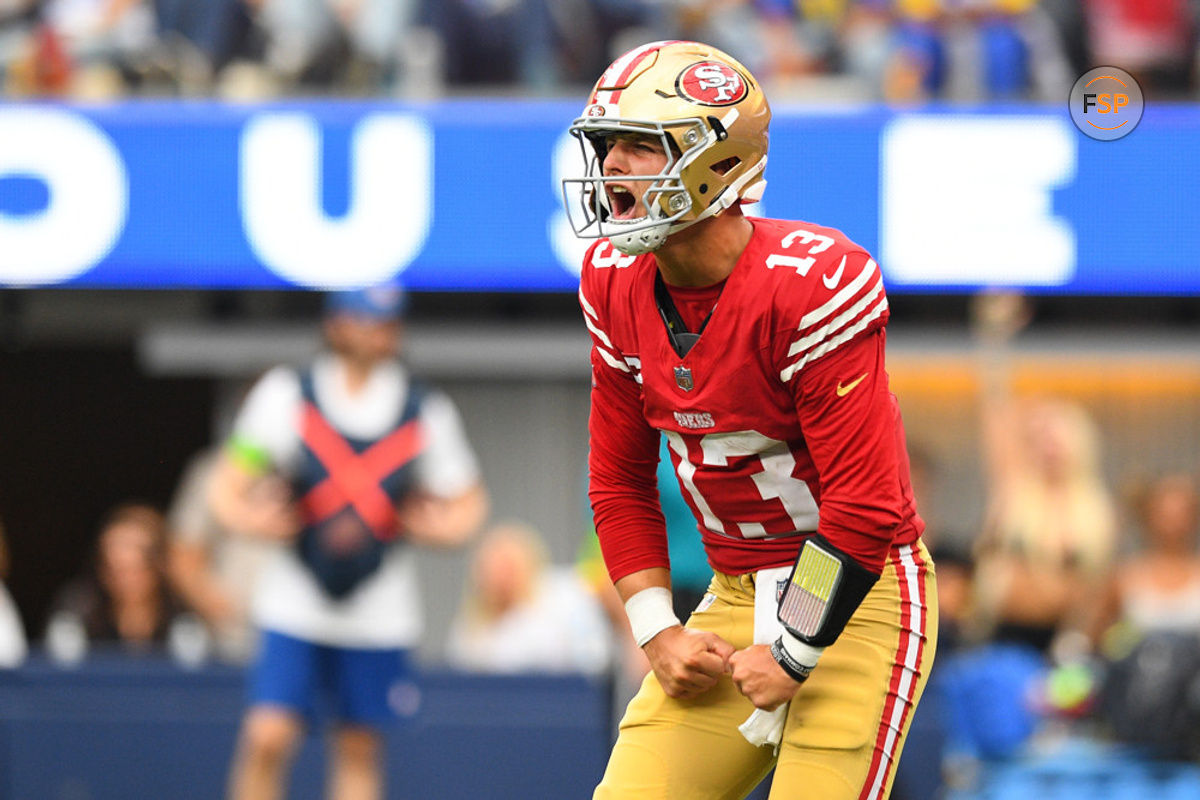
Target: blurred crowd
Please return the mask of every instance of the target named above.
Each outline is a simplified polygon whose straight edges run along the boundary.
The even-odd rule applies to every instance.
[[[947,527],[930,503],[939,468],[917,447],[913,454],[913,489],[930,525],[924,536],[936,564],[941,619],[938,659],[913,727],[896,782],[895,798],[941,797],[948,788],[971,788],[981,764],[1053,748],[1068,736],[1083,736],[1121,743],[1153,757],[1200,760],[1200,486],[1191,472],[1123,473],[1120,487],[1105,478],[1102,435],[1087,407],[1071,399],[1016,391],[1013,343],[1032,318],[1032,308],[1019,294],[987,293],[975,298],[972,314],[978,356],[980,451],[986,498],[977,529],[964,532]],[[943,763],[940,775],[911,767],[927,758]]]
[[[961,765],[1016,755],[1055,726],[1132,743],[1171,758],[1200,759],[1200,490],[1195,473],[1128,474],[1120,487],[1105,478],[1103,439],[1088,409],[1074,400],[1018,392],[1014,380],[1014,342],[1032,318],[1031,306],[1017,294],[985,294],[975,299],[973,321],[980,382],[980,465],[987,501],[977,518],[948,524],[935,506],[941,466],[917,443],[911,446],[914,489],[929,525],[925,535],[936,563],[942,622],[937,665],[909,740],[910,764],[940,758],[947,771],[899,769],[896,798],[936,798],[943,782],[966,781]],[[131,654],[166,652],[188,665],[214,659],[245,665],[258,646],[249,608],[261,568],[286,541],[232,530],[214,513],[210,483],[221,446],[198,454],[184,471],[173,502],[165,511],[134,501],[120,504],[96,525],[95,547],[82,574],[61,589],[45,630],[31,632],[60,664],[78,663],[94,650],[118,650]],[[578,532],[579,556],[573,563],[553,563],[543,534],[518,520],[494,522],[473,538],[467,576],[441,659],[458,670],[497,673],[576,673],[611,676],[618,692],[630,693],[649,667],[635,644],[586,524]],[[700,601],[711,574],[666,456],[659,478],[682,617]],[[9,566],[0,529],[0,667],[18,666],[27,655],[26,637],[14,604],[2,587]]]
[[[706,41],[736,56],[780,98],[910,102],[1063,101],[1075,78],[1093,65],[1114,64],[1134,74],[1150,97],[1185,97],[1196,93],[1197,2],[1191,0],[693,0],[0,0],[0,66],[8,95],[104,99],[127,96],[214,96],[245,99],[304,94],[423,98],[458,93],[576,94],[618,54],[643,41],[683,38]]]

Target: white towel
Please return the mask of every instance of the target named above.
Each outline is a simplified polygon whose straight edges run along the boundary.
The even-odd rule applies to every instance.
[[[778,601],[778,586],[789,578],[791,566],[759,570],[756,574],[756,588],[754,630],[754,644],[771,644],[782,634],[782,626],[777,617]],[[788,704],[786,703],[771,711],[756,709],[738,729],[746,740],[755,746],[771,745],[778,752],[788,711]]]
[[[755,747],[759,747],[770,744],[777,754],[781,741],[787,714],[788,704],[785,703],[773,711],[767,711],[756,708],[752,714],[738,728],[745,739]]]

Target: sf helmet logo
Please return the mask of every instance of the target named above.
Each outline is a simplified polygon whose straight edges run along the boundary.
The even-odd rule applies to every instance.
[[[606,110],[602,104],[593,103],[586,108],[585,115],[589,117],[598,117],[605,116]]]
[[[679,95],[695,103],[711,106],[725,106],[735,104],[747,96],[748,88],[745,80],[741,74],[726,64],[715,61],[702,61],[691,65],[681,72],[676,80],[676,90]]]

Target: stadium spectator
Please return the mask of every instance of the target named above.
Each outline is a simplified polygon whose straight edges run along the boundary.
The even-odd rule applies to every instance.
[[[473,558],[470,577],[461,606],[451,626],[447,647],[447,661],[452,667],[475,672],[504,673],[536,672],[606,674],[611,666],[612,637],[602,609],[574,567],[549,565],[542,537],[534,530],[519,523],[502,523],[485,533]]]
[[[1057,99],[1067,92],[1077,73],[1072,72],[1064,33],[1076,31],[1068,24],[1062,25],[1034,0],[991,0],[967,4],[922,0],[901,0],[895,4],[861,3],[848,17],[872,36],[864,37],[843,34],[844,56],[843,70],[868,77],[879,75],[880,96],[889,101],[904,102],[938,99],[960,102],[979,102],[987,100]],[[889,14],[890,47],[885,45],[881,25]],[[855,51],[866,44],[862,54]]]
[[[1187,473],[1163,474],[1132,497],[1142,535],[1139,548],[1115,565],[1088,629],[1102,668],[1094,661],[1080,660],[1082,673],[1096,681],[1081,706],[1095,706],[1109,737],[1166,761],[1195,761],[1200,758],[1200,556],[1197,550],[1198,498],[1195,478]]]
[[[1186,0],[1146,5],[1124,0],[983,0],[966,4],[941,0],[864,0],[850,3],[819,0],[694,0],[682,4],[645,0],[180,0],[0,0],[0,58],[11,93],[103,97],[122,91],[255,97],[316,91],[358,95],[399,94],[428,97],[445,90],[501,88],[540,94],[590,82],[597,69],[632,40],[698,38],[714,41],[739,58],[779,93],[910,103],[930,100],[1057,99],[1089,63],[1121,63],[1141,77],[1151,95],[1180,95],[1193,86],[1195,24]]]
[[[33,41],[36,45],[30,55],[45,68],[57,60],[63,73],[64,89],[73,96],[112,97],[124,93],[126,87],[124,75],[132,71],[154,46],[155,38],[153,10],[147,0],[46,0],[39,5],[42,25]]]
[[[121,504],[108,513],[101,527],[91,565],[85,575],[64,587],[56,599],[48,633],[56,626],[70,625],[82,631],[88,644],[115,645],[128,652],[146,652],[164,648],[181,607],[168,585],[165,563],[165,520],[157,509],[143,503]]]
[[[1088,628],[1092,639],[1097,644],[1113,624],[1122,623],[1139,635],[1155,631],[1168,631],[1200,635],[1200,553],[1197,549],[1198,499],[1195,480],[1187,474],[1169,474],[1160,477],[1139,493],[1134,502],[1142,535],[1137,552],[1124,557],[1108,577],[1102,601],[1095,605],[1096,613]]]
[[[43,5],[43,17],[64,39],[69,55],[76,64],[105,60],[115,61],[130,53],[142,52],[152,44],[154,33],[154,13],[151,4],[145,0],[47,0]]]
[[[1092,64],[1115,64],[1132,73],[1150,98],[1183,91],[1194,81],[1193,72],[1196,56],[1196,4],[1187,0],[1157,0],[1151,3],[1140,0],[1081,0],[1087,34],[1088,48]]]
[[[1011,373],[1011,340],[1030,321],[1029,307],[1019,295],[997,292],[977,297],[974,324],[982,352],[982,449],[988,496],[984,528],[976,546],[976,610],[993,639],[1022,644],[1046,654],[1057,633],[1080,623],[1087,597],[1093,597],[1112,560],[1115,544],[1115,511],[1100,471],[1098,433],[1084,408],[1060,398],[1015,398]]]
[[[673,5],[652,0],[557,0],[547,5],[553,23],[561,80],[565,85],[586,85],[609,63],[614,55],[627,49],[625,41],[641,41],[665,33],[665,21],[673,10]]]
[[[9,558],[6,538],[2,523],[0,523],[0,668],[11,668],[21,665],[27,653],[27,645],[23,627],[16,607],[5,585],[9,572]]]
[[[291,544],[278,550],[259,578],[251,613],[263,635],[230,782],[231,797],[241,800],[278,797],[282,792],[304,726],[331,700],[334,718],[328,795],[339,800],[362,800],[383,796],[382,729],[393,718],[388,689],[406,677],[408,654],[421,635],[420,595],[411,544],[457,546],[465,542],[486,516],[487,500],[476,463],[451,400],[412,376],[398,360],[403,294],[394,286],[329,293],[323,329],[330,350],[302,369],[279,366],[256,383],[242,406],[209,487],[214,513],[223,526]]]
[[[561,83],[561,69],[556,47],[554,21],[551,10],[552,0],[438,0],[427,5],[428,22],[441,38],[444,52],[443,63],[445,83],[453,87],[478,87],[522,84],[526,89],[547,91]]]
[[[16,5],[9,15],[0,6],[0,59],[4,63],[6,87],[11,95],[64,96],[88,100],[109,100],[127,93],[203,95],[213,91],[217,74],[235,59],[253,57],[255,48],[252,0],[49,0],[27,3],[11,0]]]
[[[230,531],[220,525],[212,512],[207,495],[208,485],[219,454],[213,449],[196,455],[185,469],[168,511],[169,548],[168,563],[171,580],[181,599],[202,618],[211,631],[219,658],[232,663],[246,663],[254,652],[255,636],[249,617],[250,599],[262,567],[280,545],[264,538]]]
[[[330,89],[339,87],[360,93],[373,93],[385,90],[395,79],[400,60],[408,44],[406,38],[420,12],[420,0],[253,0],[260,10],[257,19],[266,37],[265,62],[290,87],[312,89]]]
[[[10,68],[25,51],[32,32],[37,21],[37,0],[0,0],[0,85],[4,86],[6,93],[10,93]]]
[[[0,0],[0,31],[6,34],[14,30],[18,30],[36,20],[39,10],[40,0]]]
[[[153,0],[162,59],[179,90],[186,94],[211,92],[216,75],[236,58],[253,54],[254,17],[259,0]]]
[[[579,301],[593,343],[588,490],[604,560],[653,669],[629,706],[596,797],[742,797],[777,763],[772,794],[832,798],[885,795],[936,647],[936,591],[911,490],[902,424],[883,361],[887,303],[875,260],[836,230],[807,223],[748,217],[741,206],[761,199],[771,113],[763,91],[744,66],[716,48],[696,42],[654,42],[622,55],[601,77],[570,131],[582,144],[587,177],[563,180],[563,189],[586,197],[572,223],[577,235],[597,239],[583,260]],[[663,434],[715,573],[711,590],[684,626],[672,609],[668,542],[654,477]]]
[[[61,97],[69,94],[73,73],[71,62],[62,38],[54,28],[40,20],[40,5],[35,5],[33,14],[28,17],[16,16],[8,27],[4,42],[5,76],[5,95],[12,97]]]
[[[760,75],[765,81],[788,69],[783,64],[792,52],[790,46],[790,25],[778,23],[793,13],[786,3],[758,0],[701,0],[701,2],[672,3],[674,12],[671,22],[671,38],[710,42],[716,47],[740,59],[753,74]],[[786,31],[784,39],[775,38],[773,32]]]
[[[907,99],[913,92],[912,88],[902,91],[895,86],[900,80],[894,72],[901,64],[896,61],[896,40],[891,4],[885,0],[845,4],[836,31],[836,51],[830,52],[825,49],[831,46],[829,24],[815,24],[815,31],[810,26],[802,26],[802,41],[811,42],[810,46],[823,54],[822,66],[830,67],[827,59],[836,58],[841,71],[866,89],[865,96],[871,99]]]

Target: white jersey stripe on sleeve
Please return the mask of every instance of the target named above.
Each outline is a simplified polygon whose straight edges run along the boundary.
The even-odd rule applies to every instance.
[[[611,341],[604,331],[594,324],[589,316],[585,315],[584,320],[586,327],[607,347],[612,348],[613,346]]]
[[[598,315],[593,306],[589,303],[584,295],[581,287],[578,293],[578,297],[580,304],[584,311],[584,319],[586,327],[607,347],[614,349],[611,340],[603,330],[597,324],[599,320]]]
[[[876,262],[872,259],[868,259],[861,272],[848,284],[832,298],[820,307],[810,312],[803,317],[797,330],[803,330],[820,322],[837,311],[854,297],[878,271]]]
[[[840,346],[863,330],[874,320],[880,317],[888,309],[888,303],[885,296],[860,320],[840,335],[826,342],[809,353],[808,360],[815,360]]]
[[[789,357],[799,354],[819,344],[845,326],[866,309],[883,291],[882,281],[877,280],[871,290],[860,298],[856,303],[847,310],[816,331],[794,342],[790,347],[788,353]]]
[[[610,366],[624,372],[629,373],[631,369],[624,363],[615,357],[602,347],[596,344],[595,348],[605,362]]]
[[[598,315],[593,306],[588,301],[585,296],[581,287],[578,292],[578,297],[585,314],[594,318],[598,318]]]
[[[597,339],[593,346],[605,363],[614,368],[627,373],[631,373],[638,383],[642,382],[640,371],[640,360],[634,357],[625,357],[624,362],[616,357],[610,350],[619,352],[618,348],[614,346],[610,338],[598,325],[599,318],[593,306],[587,300],[581,288],[578,293],[579,302],[584,312],[584,321],[587,328]]]
[[[800,370],[811,361],[818,359],[850,340],[886,311],[888,307],[887,300],[884,296],[863,318],[836,337],[827,341],[822,345],[806,353],[800,360],[781,371],[780,376],[781,380],[786,383]]]

